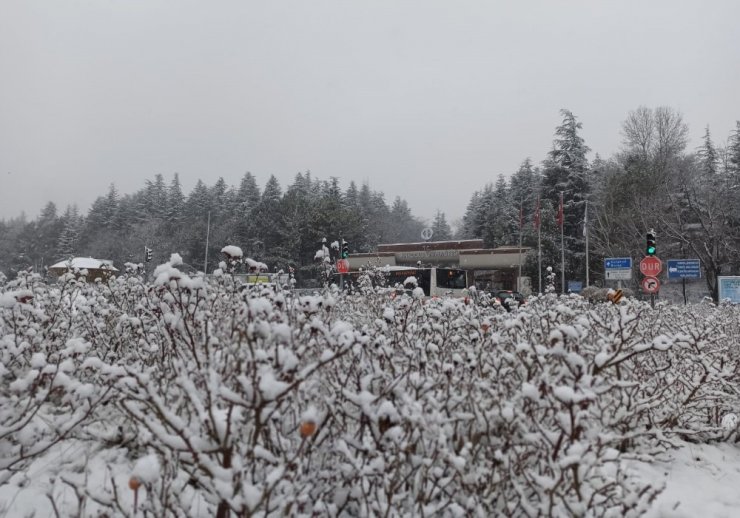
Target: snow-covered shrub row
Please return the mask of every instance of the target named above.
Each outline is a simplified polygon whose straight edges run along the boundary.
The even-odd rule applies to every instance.
[[[94,287],[77,280],[71,274],[64,278],[59,288],[51,289],[36,274],[24,273],[15,281],[5,286],[0,293],[0,425],[0,484],[6,483],[15,473],[23,474],[30,462],[92,421],[95,408],[109,398],[112,388],[106,386],[99,373],[87,367],[88,357],[106,356],[108,350],[94,348],[97,342],[88,340],[89,336],[114,337],[110,300]]]
[[[701,440],[722,438],[719,422],[728,411],[737,411],[739,315],[733,307],[661,306],[654,310],[641,303],[593,304],[580,297],[546,295],[513,312],[453,299],[426,299],[367,288],[362,294],[301,297],[266,287],[245,289],[227,273],[211,280],[187,277],[172,262],[158,267],[151,284],[132,274],[93,286],[68,277],[53,287],[27,274],[0,289],[0,483],[17,483],[28,464],[62,442],[90,445],[85,463],[56,464],[47,497],[62,514],[102,512],[131,515],[135,507],[147,515],[262,516],[270,514],[348,516],[364,515],[507,516],[638,516],[660,490],[628,471],[624,458],[654,456],[678,437]]]

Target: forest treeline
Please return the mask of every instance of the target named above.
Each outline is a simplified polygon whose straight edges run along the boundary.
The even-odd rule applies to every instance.
[[[645,255],[646,235],[651,228],[657,232],[658,254],[662,259],[693,258],[700,260],[709,293],[717,300],[717,276],[740,274],[740,120],[722,146],[714,143],[708,126],[698,149],[688,149],[689,129],[680,113],[668,107],[649,108],[644,106],[629,112],[621,127],[621,149],[608,159],[596,155],[590,162],[587,158],[589,148],[581,135],[582,123],[568,110],[561,110],[562,122],[556,129],[552,148],[538,168],[528,158],[508,180],[503,176],[473,194],[464,216],[461,237],[482,237],[488,247],[517,243],[520,227],[523,245],[537,250],[539,229],[543,267],[552,266],[556,272],[557,290],[561,289],[561,234],[557,216],[561,193],[563,197],[563,238],[565,253],[564,279],[584,281],[586,276],[586,240],[588,235],[590,283],[604,281],[604,257],[632,257],[634,265]],[[539,271],[536,253],[529,253],[523,273],[531,277],[534,289],[538,288]],[[534,223],[538,203],[541,224],[538,230]],[[633,275],[634,288],[640,275]]]
[[[645,233],[652,228],[658,233],[658,255],[664,258],[700,258],[709,291],[717,297],[717,276],[740,273],[740,120],[723,144],[715,144],[707,126],[701,147],[688,150],[689,130],[680,113],[668,107],[640,107],[628,114],[621,127],[622,148],[609,158],[586,158],[591,151],[581,135],[582,123],[569,110],[561,110],[562,120],[555,130],[552,149],[538,166],[527,157],[515,173],[504,175],[473,193],[462,221],[453,234],[443,211],[438,210],[431,225],[435,241],[453,238],[482,238],[487,247],[518,244],[520,235],[524,246],[531,247],[524,273],[532,278],[533,288],[538,289],[539,271],[536,251],[539,230],[543,265],[561,271],[561,236],[556,214],[562,192],[566,280],[586,280],[586,226],[589,240],[589,270],[591,282],[603,280],[603,257],[642,257]],[[220,247],[230,243],[241,247],[246,255],[277,269],[295,268],[299,281],[318,277],[314,255],[324,237],[331,241],[341,237],[350,242],[351,252],[370,252],[380,243],[419,241],[421,230],[429,224],[412,213],[406,201],[397,196],[389,205],[383,193],[353,182],[343,191],[336,178],[320,181],[309,172],[299,173],[285,190],[273,175],[261,189],[252,173],[246,172],[237,186],[228,186],[222,177],[210,186],[199,180],[190,194],[184,195],[177,173],[169,180],[159,173],[134,194],[120,194],[113,184],[85,213],[72,205],[61,211],[50,201],[34,221],[22,217],[0,222],[0,271],[12,277],[18,271],[32,266],[38,270],[74,255],[111,259],[116,264],[144,261],[144,247],[153,248],[153,263],[163,262],[176,250],[192,268],[204,269],[208,233],[209,272],[218,264]],[[533,225],[538,205],[540,226]]]
[[[153,264],[166,261],[172,252],[178,252],[186,263],[196,269],[212,271],[221,259],[220,249],[227,244],[240,246],[247,257],[264,262],[276,271],[293,267],[299,280],[318,277],[318,266],[313,256],[325,237],[331,241],[341,237],[350,243],[352,252],[372,251],[379,242],[400,242],[418,240],[425,223],[413,215],[406,201],[398,197],[389,206],[382,192],[375,191],[366,183],[359,187],[353,182],[343,192],[336,178],[325,181],[314,178],[310,172],[299,173],[284,191],[275,176],[271,176],[261,189],[252,173],[246,172],[237,186],[228,186],[222,177],[209,187],[200,179],[188,195],[184,195],[177,173],[168,181],[159,173],[136,193],[121,195],[112,184],[106,195],[98,197],[86,213],[81,213],[76,206],[68,206],[61,214],[53,203],[48,203],[37,219],[30,221],[20,218],[0,223],[0,270],[10,275],[31,266],[40,271],[58,261],[75,256],[87,256],[112,260],[119,267],[126,262],[144,262],[144,247],[152,248]],[[435,222],[436,235],[449,238],[452,234],[443,213],[438,212]],[[206,239],[208,243],[208,263],[206,267]]]

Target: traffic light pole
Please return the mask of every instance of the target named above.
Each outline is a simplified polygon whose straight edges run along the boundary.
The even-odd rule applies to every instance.
[[[657,238],[655,230],[651,228],[648,231],[646,235],[646,248],[645,252],[647,257],[655,257],[657,253]],[[651,308],[654,309],[655,307],[655,293],[650,293]]]
[[[340,259],[343,259],[344,253],[344,248],[345,244],[344,239],[343,239],[340,234]],[[342,293],[344,289],[344,273],[340,272],[339,275],[340,279],[339,288]]]

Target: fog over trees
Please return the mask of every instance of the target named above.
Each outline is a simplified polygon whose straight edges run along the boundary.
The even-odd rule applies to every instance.
[[[322,238],[348,240],[353,253],[371,251],[381,242],[398,242],[418,240],[425,223],[411,212],[406,201],[397,196],[389,206],[383,192],[373,191],[367,183],[359,187],[353,182],[342,192],[336,177],[326,181],[314,178],[310,172],[298,173],[285,191],[273,175],[261,190],[253,174],[246,172],[237,186],[228,186],[222,177],[210,186],[200,180],[188,195],[184,195],[177,173],[168,181],[159,173],[136,193],[121,195],[113,184],[107,193],[97,198],[85,215],[77,206],[68,207],[61,213],[53,203],[48,203],[38,218],[30,221],[23,217],[0,222],[0,270],[10,277],[31,266],[39,272],[50,265],[73,256],[87,256],[113,260],[115,264],[144,261],[144,247],[153,249],[153,263],[164,262],[172,252],[179,252],[186,263],[199,270],[205,268],[206,238],[208,234],[209,271],[216,267],[220,256],[219,251],[226,243],[241,246],[247,256],[266,263],[275,270],[293,267],[299,280],[316,276],[315,252]],[[452,234],[443,212],[438,211],[434,224],[442,233]]]
[[[188,195],[184,194],[177,173],[169,179],[158,173],[134,194],[120,194],[114,184],[86,210],[72,205],[61,210],[50,201],[35,220],[22,216],[0,223],[0,271],[11,277],[30,266],[38,270],[72,256],[89,256],[113,260],[117,264],[142,261],[145,245],[153,249],[155,264],[177,251],[195,269],[204,269],[208,234],[209,271],[216,265],[219,249],[226,244],[239,245],[248,256],[266,263],[276,270],[294,266],[299,281],[317,276],[314,254],[322,238],[348,240],[352,252],[369,252],[379,243],[419,241],[422,227],[431,226],[435,240],[481,238],[487,247],[517,246],[521,227],[522,245],[531,248],[523,274],[530,276],[536,288],[538,279],[536,209],[539,202],[542,264],[561,270],[560,226],[555,222],[561,192],[563,196],[563,233],[566,279],[586,280],[585,224],[589,232],[589,270],[591,282],[603,279],[603,258],[618,256],[642,257],[645,233],[652,228],[658,232],[658,255],[663,258],[700,258],[709,292],[717,299],[717,276],[740,273],[740,120],[727,137],[716,143],[709,127],[705,128],[701,147],[688,150],[689,130],[680,113],[670,107],[640,107],[627,114],[621,128],[622,146],[613,156],[587,158],[590,150],[582,135],[582,123],[572,111],[561,110],[562,122],[555,128],[552,148],[538,164],[529,157],[509,176],[502,174],[473,192],[460,223],[452,227],[445,214],[459,208],[439,207],[430,223],[414,215],[403,198],[386,201],[385,194],[352,182],[344,191],[336,178],[317,179],[309,172],[298,173],[285,189],[272,175],[261,189],[253,174],[246,172],[237,186],[228,186],[222,177],[210,185],[200,179]]]

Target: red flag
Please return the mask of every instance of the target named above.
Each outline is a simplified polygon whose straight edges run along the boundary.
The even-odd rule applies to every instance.
[[[539,231],[540,225],[540,200],[539,196],[538,196],[536,208],[534,218],[534,228]]]
[[[559,226],[562,227],[564,222],[564,215],[563,198],[563,194],[561,191],[560,195],[558,212],[556,221]]]

